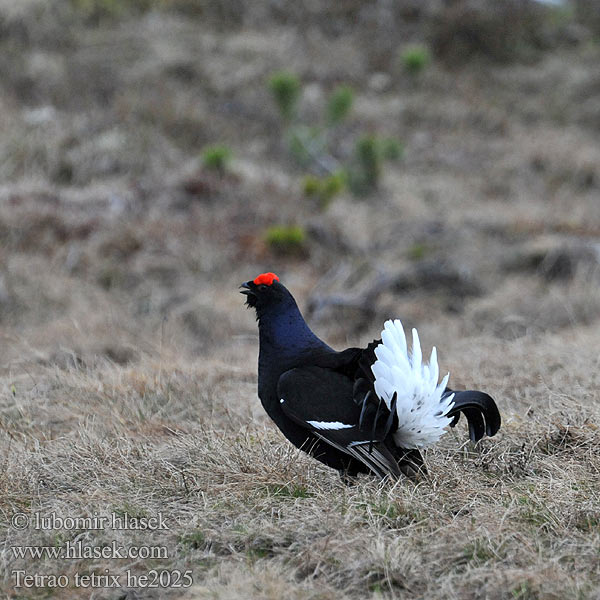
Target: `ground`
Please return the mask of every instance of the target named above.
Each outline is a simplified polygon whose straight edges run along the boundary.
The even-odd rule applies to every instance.
[[[596,598],[600,592],[599,268],[600,230],[600,48],[593,20],[556,8],[531,35],[526,21],[543,17],[510,13],[515,4],[502,2],[506,16],[436,12],[414,3],[348,3],[344,10],[321,3],[258,2],[251,11],[238,2],[69,0],[0,2],[0,357],[0,509],[2,598],[88,598],[91,590],[75,584],[75,574],[119,575],[120,588],[96,587],[92,598]],[[437,345],[441,367],[455,387],[483,389],[496,398],[504,420],[500,433],[473,446],[462,423],[425,455],[430,474],[419,481],[382,482],[363,476],[353,486],[291,447],[265,416],[256,394],[258,338],[254,315],[245,309],[237,286],[264,271],[274,271],[294,294],[312,329],[336,348],[369,343],[391,316],[418,328],[425,349]],[[299,118],[314,123],[336,83],[351,84],[357,96],[352,112],[339,134],[341,147],[364,131],[402,140],[404,158],[385,165],[377,192],[358,198],[345,190],[326,207],[302,194],[303,169],[288,154],[283,124],[265,81],[279,68],[295,72],[304,84]],[[97,516],[164,517],[166,529],[142,530],[35,527],[35,515],[65,519]],[[12,547],[111,546],[150,548],[167,554],[146,557],[20,558]],[[202,167],[201,150],[214,142],[228,144],[234,156],[225,174]],[[298,224],[306,240],[287,251],[265,240],[269,226]],[[400,58],[407,44],[430,46],[432,61],[419,75],[407,73]],[[66,589],[47,579],[15,589],[16,570],[31,575],[66,575]],[[141,575],[164,570],[172,585],[128,584],[124,574]],[[462,36],[456,26],[489,27],[488,37]],[[519,17],[522,27],[508,41],[500,23]],[[173,576],[190,570],[192,587],[175,588]],[[22,512],[30,522],[24,529],[12,519]]]

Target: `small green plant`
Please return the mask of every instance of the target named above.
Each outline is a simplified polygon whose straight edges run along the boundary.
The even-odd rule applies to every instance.
[[[284,254],[292,254],[301,252],[304,247],[306,236],[305,231],[301,226],[295,225],[275,225],[268,228],[265,234],[265,240],[268,246],[275,251]]]
[[[475,539],[474,541],[467,544],[464,548],[464,556],[465,560],[479,564],[489,561],[495,558],[494,550],[490,546],[490,542],[485,539]]]
[[[379,139],[371,135],[367,135],[360,138],[356,143],[354,159],[346,173],[349,188],[357,195],[365,195],[378,188],[383,161],[399,161],[403,154],[403,147],[400,142],[392,138]]]
[[[343,190],[345,183],[345,175],[343,171],[338,171],[328,176],[320,178],[312,175],[305,176],[303,180],[303,192],[306,197],[312,197],[318,199],[321,208],[327,208],[333,198]]]
[[[204,547],[206,540],[204,533],[201,530],[197,529],[185,534],[180,536],[179,541],[183,546],[193,549],[200,549]]]
[[[402,512],[400,506],[394,503],[385,501],[381,501],[372,503],[373,514],[380,517],[384,517],[391,520],[395,520],[401,516]]]
[[[316,176],[312,175],[306,175],[303,179],[302,188],[303,186],[303,192],[306,197],[315,197],[319,195],[321,191],[322,186],[322,182],[320,178]]]
[[[322,179],[321,199],[326,202],[328,202],[340,193],[341,193],[345,185],[345,173],[342,169]]]
[[[412,75],[418,75],[423,72],[430,62],[430,54],[428,48],[422,45],[415,45],[406,48],[401,55],[401,61],[405,70]]]
[[[231,160],[232,154],[230,149],[224,145],[212,145],[204,149],[202,153],[202,161],[205,167],[218,172],[221,174],[225,173]]]
[[[354,94],[351,88],[345,85],[339,85],[333,92],[327,104],[327,117],[329,124],[334,125],[344,120],[350,112],[354,99]]]
[[[357,141],[355,149],[355,168],[349,172],[349,181],[351,181],[351,187],[355,193],[362,194],[367,193],[377,188],[381,171],[381,154],[378,140],[373,136],[368,135],[362,137]]]
[[[301,90],[301,84],[299,78],[294,74],[287,71],[281,71],[271,76],[269,80],[269,87],[282,116],[286,121],[290,121],[294,118],[297,104]]]
[[[426,244],[417,242],[411,246],[408,250],[407,254],[408,258],[412,261],[417,262],[423,259],[431,252],[431,248]]]
[[[539,596],[528,581],[524,581],[519,585],[511,590],[512,597],[516,600],[536,600]]]
[[[252,563],[256,562],[258,560],[263,559],[269,557],[273,555],[272,549],[268,547],[259,547],[255,548],[249,548],[246,552],[249,561]]]
[[[396,161],[400,160],[403,156],[404,150],[402,143],[397,140],[393,138],[385,138],[381,140],[380,144],[382,159],[390,161]]]
[[[377,140],[374,136],[364,136],[357,141],[356,148],[356,154],[359,162],[364,174],[366,184],[371,187],[376,187],[381,170],[381,156],[378,145]]]

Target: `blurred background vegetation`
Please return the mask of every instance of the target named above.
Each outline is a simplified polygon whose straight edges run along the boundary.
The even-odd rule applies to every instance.
[[[599,234],[600,8],[596,2],[471,1],[327,2],[168,0],[25,0],[0,4],[0,174],[2,179],[0,319],[16,329],[43,322],[98,293],[148,332],[172,315],[192,349],[206,345],[214,312],[227,324],[232,305],[215,306],[207,296],[207,281],[217,294],[231,294],[234,284],[266,269],[282,270],[332,337],[358,334],[390,310],[416,320],[427,313],[455,321],[462,332],[483,331],[510,337],[595,318],[596,307],[588,286],[590,269],[595,269]],[[55,282],[68,281],[73,291],[66,295],[28,275],[38,269]],[[64,344],[80,346],[67,336]]]

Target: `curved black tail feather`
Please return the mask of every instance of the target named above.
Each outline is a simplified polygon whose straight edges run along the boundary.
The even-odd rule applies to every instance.
[[[456,391],[448,389],[444,392],[444,398],[450,394],[454,393],[454,405],[451,410],[447,413],[447,417],[454,417],[449,426],[454,427],[459,420],[462,411],[467,420],[469,427],[470,439],[474,442],[478,441],[486,434],[491,437],[496,434],[501,425],[501,419],[499,411],[495,402],[492,397],[483,392],[470,390],[464,391]]]

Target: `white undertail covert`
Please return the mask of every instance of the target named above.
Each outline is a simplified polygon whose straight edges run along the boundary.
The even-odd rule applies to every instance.
[[[398,417],[398,427],[394,434],[394,440],[398,446],[409,449],[427,447],[438,441],[451,421],[446,415],[454,405],[454,393],[441,400],[448,381],[448,373],[438,385],[439,373],[436,348],[433,347],[428,364],[423,361],[421,347],[417,330],[412,328],[412,346],[410,354],[401,320],[386,320],[381,336],[382,342],[374,350],[377,359],[371,367],[375,380],[374,386],[376,394],[384,401],[389,409],[394,393],[397,393],[396,409]]]

